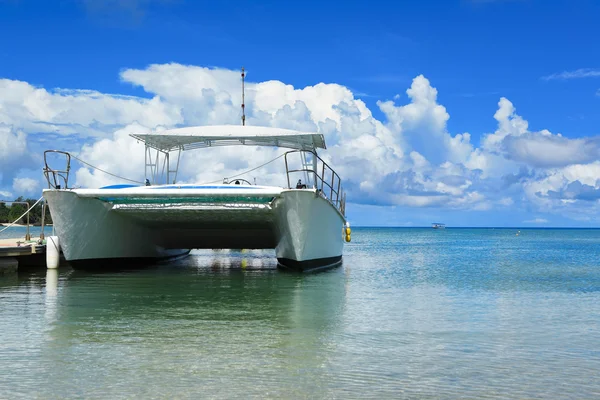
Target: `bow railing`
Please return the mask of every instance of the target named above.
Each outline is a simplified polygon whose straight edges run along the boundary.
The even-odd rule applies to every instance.
[[[317,155],[311,151],[299,150],[294,150],[285,153],[285,162],[288,188],[295,188],[299,189],[312,187],[340,211],[345,216],[346,195],[343,189],[340,176],[322,159]],[[291,185],[290,174],[294,175],[303,174],[306,183],[303,183],[299,180],[295,187]],[[294,161],[296,166],[300,162],[299,167],[289,166]],[[298,156],[296,160],[292,160],[292,156]]]
[[[44,153],[44,167],[43,172],[46,179],[48,183],[48,187],[52,189],[67,189],[70,170],[71,156],[68,152],[61,151],[57,150],[45,150]],[[66,160],[66,164],[65,169],[54,169],[49,166],[48,154],[60,154],[64,156]]]

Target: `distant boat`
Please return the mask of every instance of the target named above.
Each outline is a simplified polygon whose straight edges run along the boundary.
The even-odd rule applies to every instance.
[[[432,223],[432,228],[435,229],[445,229],[445,224],[441,223]]]

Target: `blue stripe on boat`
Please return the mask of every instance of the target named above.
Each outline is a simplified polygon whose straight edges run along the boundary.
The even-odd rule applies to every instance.
[[[117,185],[113,185],[105,186],[98,189],[120,189],[136,187],[140,187],[139,185],[127,184],[115,184]]]
[[[184,185],[180,185],[160,186],[148,187],[154,189],[241,189],[239,188],[248,189],[259,189],[258,187],[245,185],[237,185],[232,185],[208,186]]]
[[[255,186],[243,185],[225,185],[213,186],[191,185],[185,185],[149,186],[145,186],[129,184],[116,184],[102,187],[98,189],[122,189],[140,187],[146,187],[149,189],[153,189],[157,190],[164,189],[241,189],[239,188],[247,189],[251,189],[255,190],[260,188]]]

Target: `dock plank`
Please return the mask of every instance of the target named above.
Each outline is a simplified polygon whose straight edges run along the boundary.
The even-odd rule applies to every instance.
[[[27,241],[23,238],[10,238],[8,239],[0,239],[0,260],[4,260],[3,263],[9,266],[3,270],[11,270],[14,259],[20,265],[45,265],[45,259],[44,255],[46,251],[46,243],[40,243],[36,240]]]

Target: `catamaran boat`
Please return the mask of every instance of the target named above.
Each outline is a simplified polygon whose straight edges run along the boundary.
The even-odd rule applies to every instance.
[[[341,262],[344,241],[350,241],[350,229],[345,217],[346,198],[339,175],[317,155],[317,149],[327,149],[323,135],[269,127],[227,125],[192,127],[142,134],[131,134],[133,138],[145,144],[146,160],[146,185],[121,184],[94,189],[72,188],[67,184],[71,156],[67,153],[54,150],[45,151],[45,174],[49,184],[43,195],[50,209],[60,246],[66,260],[75,267],[111,265],[116,261],[155,260],[185,255],[192,249],[274,249],[279,265],[298,271],[336,266]],[[217,146],[271,146],[289,149],[282,157],[285,165],[285,176],[279,186],[257,185],[241,178],[226,180],[221,184],[176,184],[182,152],[194,149],[207,149]],[[67,169],[57,170],[49,168],[47,156],[51,153],[61,153],[67,157]]]

